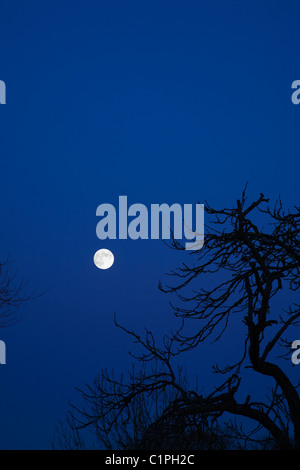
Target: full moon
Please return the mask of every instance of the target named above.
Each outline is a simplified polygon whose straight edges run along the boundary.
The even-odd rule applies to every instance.
[[[94,258],[94,262],[96,266],[100,269],[104,269],[104,270],[109,268],[113,265],[114,261],[114,256],[112,252],[110,250],[106,249],[100,249],[95,253]]]

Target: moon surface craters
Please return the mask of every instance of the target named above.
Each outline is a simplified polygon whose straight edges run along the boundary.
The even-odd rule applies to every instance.
[[[114,256],[112,252],[110,250],[106,249],[100,249],[95,253],[94,258],[94,264],[100,269],[104,269],[102,270],[108,269],[113,265],[114,261]]]

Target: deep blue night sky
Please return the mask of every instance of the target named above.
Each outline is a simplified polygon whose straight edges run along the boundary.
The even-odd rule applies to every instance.
[[[281,194],[284,204],[290,207],[298,203],[300,107],[291,103],[291,83],[300,77],[299,46],[300,3],[296,1],[155,1],[8,1],[1,0],[0,77],[7,85],[7,104],[0,108],[1,207],[0,254],[2,259],[9,255],[20,276],[30,280],[30,286],[38,291],[49,289],[44,295],[22,307],[23,320],[13,328],[0,330],[0,338],[7,344],[7,366],[0,366],[0,448],[5,449],[29,449],[50,448],[56,424],[64,417],[69,399],[77,399],[73,388],[91,380],[103,366],[124,372],[131,362],[127,354],[131,341],[113,326],[114,311],[121,322],[140,331],[146,326],[163,335],[174,324],[167,297],[156,289],[159,279],[165,279],[165,273],[179,264],[181,257],[159,241],[100,241],[96,235],[96,207],[103,202],[117,204],[119,195],[128,195],[128,203],[203,203],[207,200],[218,207],[231,206],[240,195],[245,183],[249,180],[249,197],[256,197],[261,192],[272,199]],[[115,256],[115,265],[109,271],[100,271],[93,264],[94,252],[103,247],[111,249]],[[210,356],[199,351],[196,369],[206,389],[210,389]],[[226,352],[235,347],[232,341],[223,347]],[[212,355],[220,354],[215,344]]]

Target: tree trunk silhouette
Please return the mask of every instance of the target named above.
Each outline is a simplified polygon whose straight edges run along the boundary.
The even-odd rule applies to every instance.
[[[205,244],[202,250],[186,253],[187,260],[171,275],[172,285],[159,285],[160,291],[176,296],[177,302],[172,304],[175,316],[181,320],[177,331],[165,336],[162,345],[158,345],[152,333],[146,329],[143,336],[121,325],[115,320],[116,325],[130,335],[142,352],[132,355],[136,362],[136,367],[128,378],[115,379],[105,370],[92,385],[81,391],[86,407],[71,407],[72,428],[78,430],[94,426],[100,436],[108,436],[116,427],[130,419],[130,406],[139,396],[151,401],[159,393],[171,390],[170,399],[163,402],[158,413],[151,414],[146,424],[146,430],[153,429],[163,422],[180,422],[187,429],[192,418],[200,426],[204,423],[211,436],[216,429],[216,435],[231,447],[234,438],[241,448],[258,444],[261,448],[300,449],[300,403],[297,384],[293,384],[283,366],[283,361],[290,353],[291,339],[286,338],[287,330],[300,323],[300,306],[292,299],[299,293],[300,279],[300,212],[298,207],[285,211],[280,200],[271,208],[263,193],[251,203],[247,203],[246,188],[233,208],[217,210],[206,204]],[[218,342],[222,340],[225,331],[230,330],[233,319],[239,319],[241,333],[245,338],[239,357],[235,362],[222,368],[215,366],[214,370],[223,380],[210,394],[203,396],[186,381],[182,381],[174,364],[185,352],[195,350],[209,339]],[[269,397],[262,401],[251,399],[250,393],[240,402],[236,397],[248,367],[260,376],[273,378],[274,386]],[[273,301],[280,291],[285,293],[286,309],[278,313]],[[235,422],[239,417],[254,424],[254,429],[248,430]],[[284,348],[280,358],[276,360],[268,358],[280,347]],[[179,241],[173,239],[170,247],[176,250],[185,250]],[[235,419],[224,426],[221,422],[227,414]],[[194,324],[192,332],[186,328],[192,319]],[[207,279],[210,287],[205,289],[202,281]]]

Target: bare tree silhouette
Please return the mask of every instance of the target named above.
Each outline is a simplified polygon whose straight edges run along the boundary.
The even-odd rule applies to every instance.
[[[12,263],[7,259],[0,263],[0,328],[6,328],[12,326],[18,322],[21,317],[19,307],[25,302],[34,299],[37,295],[33,292],[29,293],[27,290],[28,282],[24,281],[24,279],[18,279],[16,272],[12,267]]]
[[[95,379],[93,386],[86,386],[86,390],[81,392],[87,405],[86,409],[80,410],[72,405],[66,421],[59,424],[53,445],[54,448],[84,450],[88,448],[112,450],[176,450],[180,444],[180,450],[209,449],[226,449],[229,443],[229,436],[220,433],[216,421],[213,426],[208,421],[193,415],[179,417],[165,412],[180,396],[176,387],[168,387],[166,382],[162,388],[155,381],[164,375],[159,364],[155,361],[150,376],[143,364],[137,373],[134,367],[129,375],[129,380],[116,380],[113,373],[105,370]],[[187,380],[181,369],[177,370],[178,385],[183,388],[187,386]],[[90,439],[85,440],[82,432],[86,427],[92,431]],[[122,396],[124,404],[120,406],[117,402]],[[75,416],[74,412],[79,413],[80,417]]]
[[[210,221],[206,226],[205,242],[202,250],[186,253],[188,261],[170,275],[174,282],[168,286],[158,285],[162,291],[176,296],[178,300],[173,307],[175,315],[181,320],[179,330],[164,337],[162,345],[158,345],[154,336],[148,329],[143,336],[116,323],[122,329],[142,348],[142,352],[132,356],[138,365],[129,376],[118,380],[105,371],[81,392],[85,405],[81,407],[72,406],[70,412],[70,429],[77,433],[86,428],[94,427],[98,436],[107,448],[120,445],[126,447],[119,439],[118,432],[129,435],[131,447],[151,449],[152,442],[147,442],[153,433],[166,449],[184,446],[184,434],[192,448],[206,448],[210,438],[230,446],[233,439],[240,448],[248,448],[252,444],[265,448],[300,449],[300,401],[297,389],[284,369],[292,340],[286,337],[288,328],[299,324],[300,306],[296,303],[300,280],[300,214],[299,207],[285,211],[280,200],[271,208],[263,194],[249,205],[245,189],[234,208],[217,210],[206,204],[206,213]],[[233,321],[239,325],[239,338],[244,338],[239,359],[222,368],[216,365],[213,370],[221,377],[220,383],[210,394],[203,396],[185,380],[174,366],[183,353],[195,350],[207,340],[220,341],[232,326]],[[252,399],[247,391],[247,369],[261,377],[263,382],[274,383],[265,399]],[[164,396],[155,412],[141,412],[137,404],[156,403],[158,394]],[[142,431],[136,433],[129,425],[133,418],[133,413],[137,413],[137,420],[141,422]],[[197,429],[204,431],[209,438],[205,443],[196,440]],[[287,305],[284,311],[278,308],[275,301],[281,294]],[[180,243],[173,239],[171,246],[176,250],[185,250]],[[280,346],[284,348],[279,356],[271,361],[269,357],[279,351]],[[172,430],[181,428],[176,439],[172,441]],[[208,279],[210,288],[205,289],[202,282]],[[230,419],[224,427],[221,423],[228,415]],[[111,442],[104,441],[109,435]],[[293,367],[290,360],[287,367]]]

